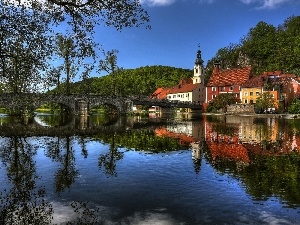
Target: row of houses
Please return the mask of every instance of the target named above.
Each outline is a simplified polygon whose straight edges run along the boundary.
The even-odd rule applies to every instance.
[[[195,102],[203,106],[204,111],[212,100],[222,93],[230,93],[234,94],[241,104],[255,104],[258,97],[265,92],[269,92],[275,100],[276,104],[276,108],[281,107],[284,111],[289,105],[294,97],[299,97],[300,93],[300,81],[295,74],[287,74],[280,71],[266,72],[260,75],[253,75],[251,66],[242,68],[220,70],[220,63],[215,63],[213,71],[209,80],[205,85],[204,80],[204,68],[200,50],[198,49],[194,67],[194,74],[193,78],[182,79],[175,87],[160,87],[151,95],[150,99],[166,99],[170,101],[176,101]]]

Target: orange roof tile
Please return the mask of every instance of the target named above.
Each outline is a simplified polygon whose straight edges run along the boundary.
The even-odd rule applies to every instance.
[[[161,87],[157,89],[150,97],[150,99],[165,99],[167,98],[167,94],[170,92],[171,88],[161,88]]]
[[[248,80],[252,73],[252,71],[251,67],[246,67],[244,68],[240,68],[223,70],[218,72],[219,73],[213,73],[210,78],[207,84],[207,86],[224,86],[237,85],[241,85],[246,81]]]
[[[218,157],[227,159],[231,160],[240,161],[245,163],[249,163],[250,161],[250,159],[248,155],[247,149],[243,146],[237,143],[215,142],[208,141],[208,147],[212,155],[213,159],[218,158]]]
[[[264,85],[264,81],[265,83],[264,77],[261,75],[257,76],[255,76],[246,81],[242,86],[242,87],[246,88],[259,87],[263,87]]]
[[[179,85],[172,88],[171,89],[169,93],[169,94],[182,93],[190,92],[197,88],[199,84],[186,84],[182,85]]]
[[[192,136],[189,136],[185,134],[181,133],[177,133],[168,131],[166,128],[158,128],[156,129],[155,130],[155,134],[160,137],[169,137],[173,138],[178,139],[180,140],[180,144],[185,145],[189,144],[196,141]]]

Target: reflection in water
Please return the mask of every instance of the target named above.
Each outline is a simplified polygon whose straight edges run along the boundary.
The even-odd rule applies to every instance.
[[[0,218],[1,224],[49,224],[51,221],[51,216],[53,212],[52,205],[44,200],[45,190],[43,187],[36,187],[36,180],[37,178],[35,164],[33,157],[36,153],[37,146],[30,143],[31,140],[27,138],[12,137],[2,140],[1,147],[1,156],[2,162],[6,170],[8,185],[12,188],[6,189],[1,193],[1,199]]]
[[[58,196],[68,199],[65,203],[72,212],[72,217],[64,222],[72,221],[76,224],[99,224],[107,220],[104,208],[98,205],[105,204],[109,207],[120,207],[124,214],[116,215],[109,211],[112,216],[108,219],[113,223],[122,221],[126,224],[126,218],[135,218],[138,214],[141,221],[156,215],[157,206],[161,206],[160,216],[164,215],[173,224],[179,224],[178,221],[203,220],[197,215],[204,214],[209,218],[205,224],[220,224],[214,212],[205,211],[205,208],[214,209],[221,213],[228,213],[232,216],[236,215],[235,209],[236,191],[222,196],[232,202],[227,204],[227,212],[223,212],[219,203],[220,190],[226,193],[228,185],[215,180],[217,175],[240,187],[252,200],[246,204],[244,199],[238,202],[245,215],[256,200],[269,204],[270,199],[279,199],[280,208],[285,207],[299,209],[300,205],[300,147],[300,120],[284,120],[272,117],[264,118],[229,116],[205,116],[195,120],[172,118],[121,118],[87,117],[55,121],[55,118],[44,118],[40,120],[52,127],[57,127],[58,132],[44,136],[45,130],[34,127],[27,136],[3,136],[0,140],[1,169],[7,183],[1,187],[0,224],[50,224],[54,215],[56,223],[62,222],[56,218],[59,212],[55,205],[63,204]],[[50,161],[51,169],[44,174],[39,174],[36,158],[38,153]],[[7,128],[7,124],[20,124],[20,120],[6,118],[6,122],[2,121],[0,128]],[[50,185],[38,186],[39,180],[46,176]],[[244,223],[261,222],[260,218],[254,217]],[[79,190],[91,190],[84,199]],[[59,129],[67,124],[68,136]],[[205,192],[211,189],[218,189],[206,196]],[[35,121],[27,121],[26,128]],[[82,130],[94,132],[81,134]],[[135,214],[125,214],[132,209]],[[96,201],[90,204],[87,199]],[[198,210],[193,212],[190,206]],[[79,132],[76,136],[69,134]],[[96,186],[80,186],[90,184]],[[163,164],[164,170],[159,170]],[[152,177],[147,183],[147,177]],[[172,210],[165,213],[165,209]],[[227,223],[231,221],[228,216]],[[277,211],[271,211],[276,215]]]
[[[99,159],[98,165],[100,169],[101,169],[103,166],[105,170],[105,174],[108,176],[117,176],[116,169],[116,161],[122,159],[124,154],[121,152],[119,152],[115,142],[115,135],[117,134],[112,134],[111,142],[110,143],[109,152],[100,156]]]
[[[64,141],[66,142],[62,144],[62,149],[58,158],[60,163],[61,163],[61,168],[58,169],[55,175],[55,191],[57,192],[61,192],[65,190],[66,188],[70,188],[71,186],[74,182],[79,173],[75,166],[75,160],[74,151],[70,142],[70,137],[66,137]]]

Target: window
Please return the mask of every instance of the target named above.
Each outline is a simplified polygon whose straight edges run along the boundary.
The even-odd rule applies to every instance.
[[[253,92],[250,92],[250,96],[253,96]]]
[[[216,87],[212,87],[212,91],[216,91]]]
[[[213,99],[217,97],[218,96],[214,95],[212,97]]]
[[[230,91],[234,90],[233,89],[233,86],[230,86]]]
[[[248,96],[248,92],[244,92],[244,96]]]
[[[176,95],[173,95],[173,98],[176,98]]]
[[[260,93],[258,92],[256,92],[256,96],[259,96]]]
[[[247,99],[246,100],[245,98],[244,103],[247,103]]]

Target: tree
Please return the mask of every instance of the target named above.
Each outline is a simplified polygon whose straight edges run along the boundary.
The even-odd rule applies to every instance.
[[[46,70],[48,66],[47,61],[51,52],[51,36],[52,32],[48,25],[50,24],[51,20],[42,13],[33,11],[25,7],[12,6],[6,1],[1,1],[0,6],[0,13],[1,17],[0,22],[0,74],[1,72],[0,80],[2,84],[5,84],[2,91],[15,93],[36,91],[40,86],[43,76],[41,72]]]
[[[251,63],[256,73],[260,73],[264,71],[268,71],[268,63],[271,58],[274,54],[274,48],[276,41],[277,34],[274,26],[261,21],[255,27],[250,29],[249,33],[244,37],[243,37],[241,41],[242,45],[242,53],[247,56],[251,59]]]
[[[112,51],[108,51],[105,55],[106,55],[105,60],[100,60],[99,63],[99,70],[101,71],[105,71],[111,75],[112,77],[112,95],[116,95],[116,76],[120,69],[117,65],[117,58],[118,50],[110,50]]]
[[[104,24],[108,26],[112,26],[119,30],[125,27],[138,27],[149,22],[149,17],[146,11],[142,7],[138,0],[104,1],[106,0],[81,0],[75,1],[53,0],[47,0],[43,1],[37,0],[2,0],[0,4],[0,13],[1,17],[0,24],[0,61],[1,65],[0,70],[2,74],[1,81],[10,85],[9,89],[4,91],[22,92],[39,86],[35,83],[44,81],[40,75],[52,73],[46,73],[47,68],[51,68],[47,64],[50,59],[54,42],[53,36],[53,31],[63,30],[62,35],[72,36],[72,41],[81,49],[83,54],[91,50],[90,46],[86,43],[87,38],[94,42],[93,37],[95,25]],[[82,74],[82,78],[86,79],[89,73],[93,68],[86,63],[84,66],[85,70]],[[25,84],[24,81],[32,81]],[[63,29],[59,28],[62,24]]]
[[[223,111],[226,111],[226,106],[229,105],[237,103],[239,101],[235,96],[234,94],[230,93],[223,93],[219,95],[210,102],[208,107],[207,110],[209,112],[217,111],[218,110],[223,109]]]
[[[288,109],[288,112],[294,114],[300,114],[300,100],[295,98],[295,99],[292,100],[291,104]]]
[[[276,106],[276,102],[274,98],[273,99],[273,95],[269,92],[263,92],[265,93],[261,93],[256,100],[256,105],[255,103],[256,108],[259,108],[263,110],[263,111],[267,111],[269,107],[270,108],[274,108]]]

